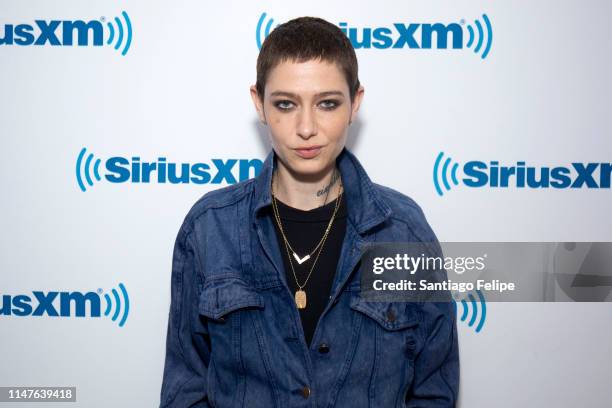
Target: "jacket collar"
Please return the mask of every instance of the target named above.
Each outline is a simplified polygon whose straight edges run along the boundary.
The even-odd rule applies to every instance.
[[[385,221],[392,213],[391,209],[381,196],[368,176],[365,170],[354,154],[344,147],[336,160],[341,176],[348,213],[348,217],[361,235],[371,228]],[[276,154],[273,148],[266,158],[259,174],[255,179],[253,217],[257,216],[262,208],[272,204],[271,191],[272,175],[276,165]]]

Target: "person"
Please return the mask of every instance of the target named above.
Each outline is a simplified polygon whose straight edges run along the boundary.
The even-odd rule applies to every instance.
[[[268,128],[272,147],[256,177],[204,194],[189,211],[177,235],[172,262],[171,293],[160,407],[267,407],[450,407],[456,404],[459,381],[459,360],[455,311],[450,303],[369,302],[360,296],[360,251],[367,243],[397,241],[438,242],[421,209],[409,196],[371,181],[362,165],[346,145],[349,127],[356,118],[365,91],[358,79],[358,63],[352,44],[337,26],[317,17],[300,17],[279,25],[264,41],[257,60],[257,82],[249,89],[260,121]]]

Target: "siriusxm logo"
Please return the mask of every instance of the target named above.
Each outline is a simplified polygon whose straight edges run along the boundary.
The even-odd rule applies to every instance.
[[[154,161],[145,161],[137,156],[130,157],[114,156],[104,160],[104,180],[113,183],[144,183],[195,184],[219,184],[225,182],[232,185],[238,181],[232,172],[235,166],[238,165],[238,180],[242,181],[258,175],[263,165],[262,161],[258,159],[212,159],[212,165],[205,163],[178,163],[168,162],[166,157],[159,157]],[[88,186],[94,186],[94,181],[103,181],[100,174],[101,158],[95,158],[93,153],[86,154],[86,148],[82,148],[78,155],[76,162],[76,180],[81,191],[85,192]]]
[[[32,23],[14,24],[4,24],[4,33],[0,40],[0,45],[37,46],[43,46],[47,45],[54,46],[101,46],[105,45],[110,46],[125,56],[130,47],[132,39],[132,27],[130,19],[126,12],[122,11],[121,15],[123,19],[116,17],[107,21],[106,17],[102,17],[98,20],[85,21],[81,20],[36,20]]]
[[[396,22],[387,26],[375,27],[352,27],[346,22],[341,22],[337,25],[347,35],[355,49],[461,49],[468,48],[485,60],[492,46],[493,33],[490,20],[487,15],[483,13],[482,22],[476,18],[473,24],[467,24],[463,19],[456,23],[414,23]],[[264,11],[260,16],[256,28],[256,43],[260,50],[264,39],[270,33],[275,21],[270,17],[266,23],[267,15]]]
[[[130,304],[128,294],[123,283],[119,283],[119,292],[114,287],[110,292],[112,296],[100,289],[95,292],[60,292],[54,291],[46,292],[33,290],[32,295],[10,295],[2,294],[1,299],[0,316],[25,316],[74,317],[102,317],[101,308],[104,302],[105,308],[103,315],[114,322],[118,322],[119,327],[123,327],[128,317]]]
[[[528,166],[525,161],[517,161],[515,165],[505,166],[496,161],[485,162],[481,161],[469,161],[462,166],[463,178],[459,179],[457,175],[460,166],[449,157],[443,159],[444,153],[440,151],[434,163],[433,174],[433,182],[438,195],[443,196],[444,190],[449,191],[452,185],[457,186],[461,183],[467,187],[530,188],[538,189],[547,188],[565,189],[569,188],[611,189],[612,163],[607,162],[599,163],[586,163],[574,162],[567,166],[548,167],[544,166]]]

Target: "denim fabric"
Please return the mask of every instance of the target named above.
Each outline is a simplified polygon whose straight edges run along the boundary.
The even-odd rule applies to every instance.
[[[270,151],[258,177],[206,193],[189,211],[179,231],[174,248],[171,281],[171,296],[160,407],[245,407],[252,408],[323,407],[380,408],[403,407],[455,407],[459,383],[459,358],[455,315],[452,303],[367,302],[360,297],[359,249],[371,242],[433,242],[437,249],[439,244],[420,207],[408,197],[392,189],[372,182],[355,156],[345,148],[337,159],[348,209],[346,233],[328,305],[320,317],[310,348],[306,345],[298,311],[288,288],[272,218],[259,210],[271,204],[270,182],[275,161],[275,151]]]

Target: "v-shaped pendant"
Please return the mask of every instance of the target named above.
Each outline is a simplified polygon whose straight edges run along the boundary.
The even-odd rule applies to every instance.
[[[310,255],[308,254],[301,258],[294,252],[293,255],[296,260],[299,264],[301,264],[309,259],[310,259]]]

